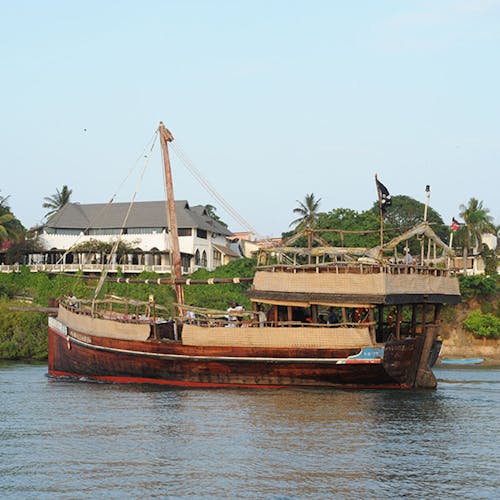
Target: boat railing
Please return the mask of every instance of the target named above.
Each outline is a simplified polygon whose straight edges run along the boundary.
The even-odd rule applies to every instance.
[[[61,307],[76,314],[88,316],[95,318],[111,320],[119,322],[135,323],[139,324],[164,321],[161,312],[165,313],[168,308],[149,302],[122,299],[117,297],[111,297],[93,302],[85,299],[80,299],[74,297],[64,297],[59,303]]]
[[[380,263],[375,264],[360,262],[326,262],[328,263],[308,264],[274,264],[256,267],[258,271],[293,273],[323,273],[346,274],[377,274],[404,275],[411,274],[441,276],[448,276],[451,269],[435,266],[431,264],[418,265],[420,264]]]
[[[279,321],[269,320],[261,321],[256,317],[250,319],[248,314],[246,318],[233,320],[227,318],[204,316],[195,316],[188,319],[179,317],[178,319],[184,323],[204,327],[225,327],[248,328],[298,328],[302,327],[313,328],[330,329],[334,330],[340,328],[367,328],[374,327],[376,323],[367,321],[359,322],[332,323],[316,322],[294,321],[277,320]]]

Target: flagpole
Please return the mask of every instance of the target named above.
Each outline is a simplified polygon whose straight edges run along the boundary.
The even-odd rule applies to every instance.
[[[449,245],[450,250],[452,250],[453,239],[453,235],[454,231],[453,228],[450,232],[450,236]],[[448,269],[450,269],[451,259],[450,255],[448,255]]]
[[[378,178],[377,174],[375,174],[375,179],[377,190],[379,204],[379,208],[380,230],[380,255],[382,255],[383,239],[383,218],[382,201],[381,192],[379,187]]]
[[[430,196],[430,185],[426,185],[425,191],[426,193],[426,200],[424,208],[424,219],[423,217],[424,222],[427,221],[427,214]]]

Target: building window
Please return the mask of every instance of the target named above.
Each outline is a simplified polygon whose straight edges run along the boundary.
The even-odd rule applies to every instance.
[[[222,256],[221,252],[215,249],[213,251],[213,263],[214,267],[218,267],[222,265]]]
[[[46,234],[70,235],[80,235],[81,231],[80,229],[70,229],[52,228],[46,227],[44,230]]]
[[[162,228],[144,227],[133,227],[127,229],[127,234],[151,234],[160,233],[162,230]]]
[[[206,268],[207,266],[207,257],[206,252],[207,251],[203,250],[201,260],[201,266]]]
[[[88,229],[87,235],[118,235],[121,233],[121,229],[117,228],[94,228],[92,229]]]
[[[192,229],[190,228],[179,228],[178,231],[178,235],[179,237],[184,236],[191,236],[192,234]]]
[[[196,250],[195,255],[195,265],[200,265],[200,254],[199,250]]]
[[[207,239],[207,231],[202,229],[197,229],[197,236],[200,238]]]
[[[183,270],[183,272],[187,273],[190,271],[191,261],[191,256],[187,254],[181,254],[181,262]]]

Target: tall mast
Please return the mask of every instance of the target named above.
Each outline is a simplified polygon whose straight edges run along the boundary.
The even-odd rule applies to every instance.
[[[163,156],[165,176],[167,196],[167,213],[172,253],[173,268],[172,281],[182,278],[182,273],[181,258],[179,246],[178,232],[172,176],[168,147],[168,143],[174,140],[173,136],[169,130],[165,128],[163,122],[159,123],[159,132]],[[178,304],[184,304],[183,289],[182,284],[175,284],[176,299]]]

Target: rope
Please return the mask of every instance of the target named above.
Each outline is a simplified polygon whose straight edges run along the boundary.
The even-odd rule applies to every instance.
[[[134,203],[140,187],[142,183],[144,176],[146,170],[151,158],[151,154],[147,154],[141,174],[137,183],[135,191],[130,202],[120,230],[119,236],[116,239],[110,252],[108,255],[108,257],[115,255],[122,237],[126,225]],[[99,282],[95,290],[94,294],[93,303],[99,294],[106,279],[108,272],[106,269],[101,275]],[[156,141],[157,134],[155,134],[154,139],[151,145],[150,152],[151,153]]]
[[[74,243],[63,254],[55,264],[61,264],[65,259],[68,253],[69,253],[76,247],[83,236],[85,236],[88,230],[93,227],[97,227],[96,222],[102,219],[103,214],[108,210],[110,206],[114,201],[118,193],[137,167],[139,161],[143,158],[147,158],[146,165],[149,163],[152,151],[156,142],[158,131],[156,130],[150,140],[146,144],[141,153],[137,158],[127,174],[117,188],[106,205],[105,204],[94,218],[90,220],[88,225],[80,235],[79,234]],[[141,182],[143,177],[145,168],[144,166],[141,178]]]
[[[249,231],[256,235],[260,236],[250,223],[245,219],[221,196],[196,167],[179,145],[174,142],[170,144],[172,149],[176,154],[177,156],[193,176],[222,206],[231,217]]]

